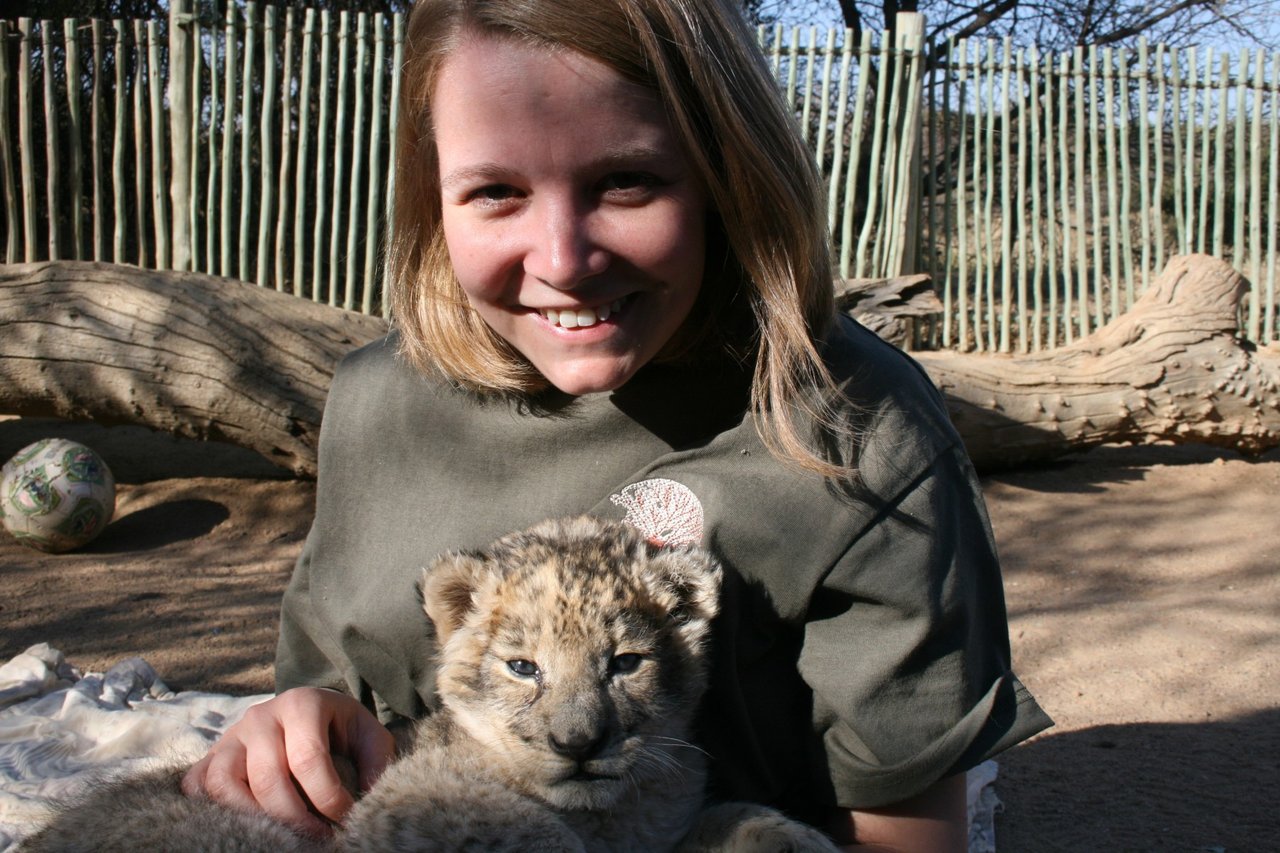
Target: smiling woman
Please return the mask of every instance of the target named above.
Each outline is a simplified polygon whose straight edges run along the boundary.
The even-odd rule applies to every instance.
[[[186,787],[320,834],[352,808],[328,755],[348,755],[368,785],[391,757],[386,724],[422,716],[437,706],[437,652],[411,591],[419,568],[435,553],[472,549],[548,517],[591,516],[630,523],[658,548],[685,542],[706,547],[724,567],[719,615],[712,626],[710,683],[695,726],[698,749],[709,755],[708,797],[768,805],[827,830],[841,843],[953,852],[965,846],[964,771],[1050,723],[1011,671],[1000,573],[976,478],[939,396],[919,367],[854,322],[835,319],[822,188],[813,162],[732,0],[421,0],[411,15],[405,50],[391,269],[394,332],[346,358],[334,377],[323,422],[315,522],[284,599],[275,674],[280,695],[230,730],[186,778]],[[544,660],[514,639],[491,653],[503,677],[557,690]],[[598,593],[571,586],[538,616],[552,621],[595,605]],[[642,665],[624,643],[608,651],[616,675]]]
[[[432,98],[441,184],[443,234],[459,285],[479,317],[552,385],[570,395],[615,390],[660,352],[689,317],[700,290],[705,252],[705,197],[655,95],[581,54],[559,53],[492,36],[468,35],[444,63]]]

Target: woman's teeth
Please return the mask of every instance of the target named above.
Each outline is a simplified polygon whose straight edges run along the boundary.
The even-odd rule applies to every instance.
[[[621,309],[624,300],[617,300],[610,304],[593,309],[588,308],[584,309],[568,310],[542,309],[541,313],[549,323],[566,329],[590,327],[606,320]]]

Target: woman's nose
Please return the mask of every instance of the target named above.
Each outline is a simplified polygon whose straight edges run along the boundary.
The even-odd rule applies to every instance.
[[[608,253],[593,236],[592,211],[581,209],[570,200],[555,199],[535,205],[529,222],[530,230],[524,262],[525,272],[558,289],[571,289],[585,279],[603,272],[608,266]]]

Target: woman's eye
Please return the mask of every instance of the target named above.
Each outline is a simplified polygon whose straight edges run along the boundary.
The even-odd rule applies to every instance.
[[[507,661],[507,666],[512,673],[521,678],[536,678],[540,673],[539,667],[532,661],[521,659]]]
[[[518,196],[518,191],[513,187],[509,185],[494,184],[481,187],[468,193],[467,200],[490,204],[505,202]]]
[[[639,667],[643,659],[643,655],[632,653],[625,653],[614,656],[610,661],[609,668],[611,674],[625,674],[633,672]]]
[[[600,189],[607,193],[619,193],[626,194],[647,191],[659,185],[660,181],[656,176],[650,173],[639,171],[612,172],[600,182]]]

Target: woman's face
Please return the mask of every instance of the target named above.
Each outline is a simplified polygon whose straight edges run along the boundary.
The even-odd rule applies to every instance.
[[[654,93],[627,81],[604,65],[575,52],[554,52],[503,38],[467,37],[443,63],[431,101],[440,168],[443,231],[456,276],[475,311],[554,386],[571,395],[617,389],[662,349],[689,315],[701,285],[705,260],[705,196]]]

